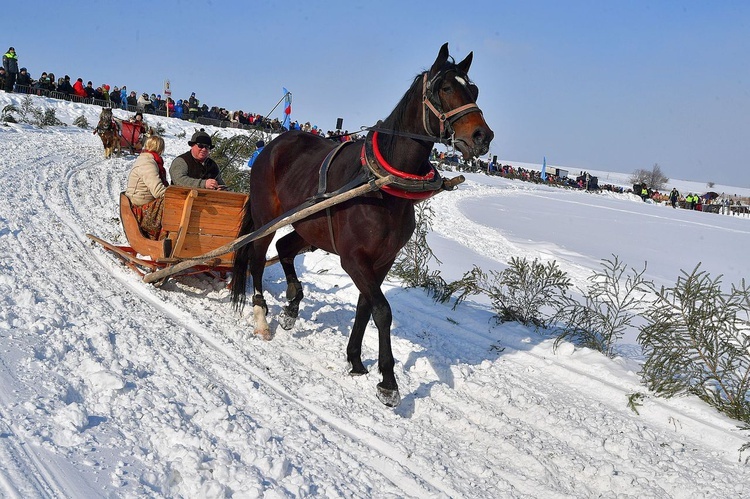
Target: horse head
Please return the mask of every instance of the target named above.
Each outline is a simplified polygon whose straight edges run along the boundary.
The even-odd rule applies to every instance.
[[[485,121],[481,110],[476,103],[479,91],[478,87],[469,79],[468,73],[473,57],[473,52],[469,53],[464,60],[456,64],[450,56],[447,42],[442,47],[430,70],[423,74],[423,124],[426,133],[441,140],[451,140],[466,160],[487,153],[494,134]]]
[[[112,108],[103,108],[100,115],[99,122],[97,128],[99,130],[110,130],[112,127],[113,117]]]

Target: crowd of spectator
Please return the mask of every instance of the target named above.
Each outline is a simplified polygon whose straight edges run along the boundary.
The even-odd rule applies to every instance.
[[[261,129],[270,133],[278,133],[288,129],[304,130],[316,134],[331,137],[349,136],[348,132],[330,131],[325,134],[316,126],[308,122],[301,126],[297,120],[284,127],[279,119],[266,117],[258,113],[239,110],[231,111],[219,106],[210,106],[200,101],[193,92],[188,98],[175,100],[170,96],[145,92],[139,93],[128,89],[127,85],[113,86],[105,83],[95,86],[91,80],[84,83],[84,79],[79,77],[74,82],[68,74],[58,78],[53,72],[42,72],[39,78],[34,78],[25,66],[18,69],[18,59],[12,46],[3,57],[3,66],[0,70],[0,89],[4,89],[8,92],[27,93],[80,102],[86,102],[123,109],[133,112],[139,111],[145,113],[171,117],[225,127]]]
[[[553,173],[546,173],[546,180],[542,179],[541,171],[501,164],[476,158],[468,162],[463,161],[458,155],[438,151],[434,149],[431,157],[432,161],[453,166],[458,171],[481,172],[506,178],[554,186],[593,191],[607,191],[617,193],[631,193],[641,197],[645,201],[672,206],[678,208],[718,213],[750,214],[750,199],[711,192],[701,195],[691,192],[685,196],[680,195],[676,188],[667,194],[649,188],[643,184],[636,184],[631,188],[609,184],[598,184],[598,179],[585,171],[580,171],[576,177],[560,176]]]
[[[660,190],[648,188],[645,184],[634,184],[632,192],[636,193],[645,201],[650,201],[654,203],[669,205],[675,208],[679,208],[692,210],[716,212],[725,211],[739,211],[746,212],[749,200],[736,195],[728,195],[724,193],[718,193],[710,191],[700,195],[698,193],[690,192],[686,195],[682,195],[675,187],[668,193],[660,192]],[[742,207],[746,208],[740,210],[736,209]]]
[[[200,101],[193,92],[188,98],[175,100],[170,96],[145,92],[139,93],[128,89],[127,85],[115,86],[104,83],[96,86],[89,80],[84,85],[84,79],[80,77],[73,82],[68,74],[58,78],[53,72],[42,72],[38,79],[34,78],[25,66],[18,69],[18,60],[14,48],[10,47],[8,51],[3,57],[3,65],[0,69],[0,88],[9,92],[26,93],[47,96],[60,99],[91,103],[136,112],[165,116],[224,127],[259,129],[269,133],[279,133],[286,130],[300,130],[339,141],[357,140],[359,136],[344,130],[329,130],[325,133],[316,125],[312,125],[309,121],[301,124],[297,121],[291,121],[286,127],[278,118],[269,118],[257,113],[239,110],[231,111],[219,106],[210,106]]]
[[[84,85],[82,78],[78,78],[71,86],[69,75],[65,75],[56,81],[54,73],[43,72],[38,80],[33,79],[25,67],[21,69],[12,91],[20,93],[29,93],[54,97],[67,100],[81,100],[131,111],[172,117],[192,121],[200,121],[205,123],[209,120],[215,121],[217,125],[239,128],[250,127],[276,134],[287,129],[277,118],[267,118],[260,114],[239,110],[231,112],[223,107],[202,105],[193,92],[188,98],[175,101],[170,97],[164,99],[161,94],[148,94],[144,92],[139,97],[136,91],[128,91],[127,85],[115,86],[104,84],[94,87],[91,80]],[[355,140],[360,137],[345,130],[329,130],[325,133],[315,125],[311,125],[309,121],[302,124],[295,120],[289,123],[288,130],[299,130],[341,141]],[[5,72],[0,67],[0,88],[5,88]]]
[[[609,184],[599,185],[597,177],[593,176],[582,170],[577,177],[570,177],[566,174],[562,175],[546,171],[544,180],[541,171],[505,164],[495,163],[495,161],[484,161],[478,157],[466,163],[454,154],[439,153],[437,150],[433,150],[432,161],[454,164],[458,170],[477,172],[483,172],[489,175],[494,175],[530,182],[555,186],[587,190],[605,190],[620,193],[625,192],[622,187]],[[559,171],[555,168],[554,172]]]

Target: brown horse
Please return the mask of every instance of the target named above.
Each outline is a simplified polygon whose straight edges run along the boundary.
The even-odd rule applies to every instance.
[[[250,196],[241,225],[240,236],[247,234],[286,212],[361,184],[373,178],[392,174],[399,180],[381,189],[342,203],[293,224],[294,231],[277,241],[278,254],[286,277],[288,304],[280,321],[283,328],[293,326],[303,294],[294,266],[294,258],[303,249],[311,246],[339,255],[341,264],[360,292],[347,350],[352,376],[368,373],[361,359],[361,345],[367,323],[372,316],[379,335],[378,365],[383,378],[378,385],[377,397],[389,407],[400,404],[390,337],[392,311],[380,287],[397,255],[415,229],[414,204],[447,187],[429,160],[434,142],[453,143],[466,159],[485,154],[494,135],[476,104],[478,90],[467,75],[473,56],[472,52],[459,64],[450,57],[446,42],[429,71],[419,74],[391,114],[370,131],[366,139],[338,145],[330,140],[303,131],[291,131],[282,134],[266,146],[251,169]],[[262,282],[266,251],[273,238],[273,233],[236,251],[232,287],[232,301],[241,308],[246,298],[246,276],[248,264],[252,277],[255,333],[270,339]]]
[[[121,148],[119,127],[113,116],[111,108],[103,108],[100,117],[98,124],[94,131],[94,133],[99,135],[103,143],[105,154],[105,158],[109,159],[115,150],[119,154],[121,154]]]

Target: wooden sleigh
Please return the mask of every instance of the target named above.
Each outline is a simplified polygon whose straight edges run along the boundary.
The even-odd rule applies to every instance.
[[[116,246],[90,234],[86,235],[121,258],[127,265],[140,274],[147,283],[162,283],[167,277],[217,270],[221,272],[232,271],[234,251],[251,242],[323,210],[395,182],[395,176],[388,175],[377,180],[372,179],[361,185],[335,193],[330,197],[313,198],[250,233],[237,238],[244,205],[248,198],[247,194],[171,186],[167,189],[161,229],[168,232],[166,241],[154,241],[143,236],[132,212],[130,201],[122,192],[120,198],[120,217],[130,246]],[[446,188],[450,188],[465,180],[460,176],[445,182]],[[266,266],[279,262],[278,257],[266,260]],[[312,246],[304,248],[301,252],[313,250]]]
[[[167,235],[166,239],[158,241],[147,238],[143,235],[133,214],[130,200],[123,191],[120,195],[120,218],[128,242],[127,246],[114,245],[91,234],[87,236],[118,256],[131,268],[142,275],[167,267],[214,250],[233,241],[237,236],[244,206],[248,198],[248,194],[175,186],[171,186],[166,189],[162,225],[162,229]],[[232,269],[234,255],[232,251],[190,268],[190,274],[214,270],[224,273]]]

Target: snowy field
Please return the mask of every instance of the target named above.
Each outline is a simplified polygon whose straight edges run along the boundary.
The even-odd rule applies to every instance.
[[[453,306],[435,303],[422,292],[388,281],[384,287],[394,311],[393,346],[403,403],[392,410],[376,401],[377,334],[373,325],[368,328],[362,355],[371,375],[349,378],[344,353],[358,293],[334,256],[316,251],[297,260],[306,295],[295,330],[284,331],[272,320],[273,340],[253,338],[250,307],[241,315],[233,312],[224,280],[193,277],[152,288],[85,236],[89,232],[116,243],[126,243],[117,216],[117,201],[135,157],[104,159],[99,137],[75,126],[42,128],[14,124],[0,127],[0,175],[5,182],[0,207],[0,497],[237,497],[444,498],[567,497],[750,497],[750,466],[738,450],[750,437],[733,422],[691,396],[667,400],[651,396],[639,382],[639,353],[631,331],[615,360],[568,344],[553,352],[552,339],[516,324],[497,325],[487,304],[478,299]],[[724,274],[726,285],[750,277],[750,219],[702,213],[645,203],[635,196],[576,192],[480,175],[467,175],[467,183],[432,200],[437,215],[429,242],[443,265],[432,264],[450,281],[476,265],[487,271],[503,269],[512,255],[556,261],[578,287],[612,253],[636,269],[648,262],[647,276],[658,284],[673,285],[681,269],[689,271],[699,263],[713,275]],[[147,122],[165,126],[166,164],[186,150],[193,123],[149,116]],[[99,108],[35,98],[35,106],[54,107],[58,117],[68,124],[83,114],[93,127]],[[273,317],[284,303],[285,286],[279,265],[266,271],[266,297]],[[638,414],[627,407],[629,393],[646,394]],[[705,184],[674,181],[679,190],[705,192]],[[750,196],[750,190],[715,185],[712,190]],[[22,97],[0,93],[0,109]],[[244,132],[222,129],[224,135]]]

